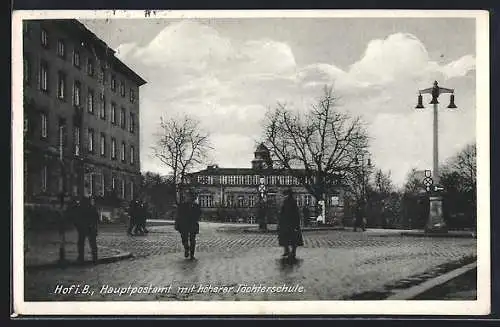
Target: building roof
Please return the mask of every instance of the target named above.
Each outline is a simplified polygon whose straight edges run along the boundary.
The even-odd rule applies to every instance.
[[[269,152],[269,149],[262,143],[260,143],[256,149],[256,152]]]
[[[96,46],[96,53],[98,53],[103,57],[110,61],[116,71],[120,72],[131,79],[140,87],[148,82],[145,80],[115,56],[116,51],[111,48],[102,40],[91,31],[82,23],[75,19],[63,19],[61,20],[56,20],[56,23],[63,24],[65,28],[70,29],[77,34],[79,33],[81,36],[90,41]]]

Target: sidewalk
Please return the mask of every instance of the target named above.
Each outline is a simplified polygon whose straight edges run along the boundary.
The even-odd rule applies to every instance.
[[[401,233],[402,236],[419,237],[445,237],[466,238],[476,238],[477,236],[474,232],[470,231],[455,231],[441,232],[427,233],[421,230],[413,230],[411,231],[406,231]]]
[[[60,258],[61,238],[58,232],[54,231],[36,231],[29,231],[25,236],[27,239],[28,249],[25,249],[24,260],[25,270],[38,270],[58,267],[82,265],[76,262],[78,254],[77,247],[77,233],[73,230],[66,232],[66,240],[64,248],[65,259],[65,263],[60,263]],[[98,248],[98,260],[97,264],[107,263],[125,259],[132,257],[132,253],[118,249],[100,246]],[[91,261],[90,247],[86,239],[85,250],[85,260],[84,265],[93,263]]]

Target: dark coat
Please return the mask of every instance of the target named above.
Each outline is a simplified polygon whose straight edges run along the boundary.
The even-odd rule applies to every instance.
[[[198,204],[194,203],[186,203],[180,203],[177,209],[177,213],[175,223],[175,229],[181,233],[192,233],[199,234],[199,222],[201,215],[201,210]]]
[[[92,233],[97,233],[97,228],[99,221],[99,214],[97,208],[89,202],[84,201],[79,205],[72,204],[67,210],[67,214],[72,221],[79,232]]]
[[[129,206],[128,213],[132,223],[136,223],[138,221],[140,213],[139,211],[140,207],[138,202],[136,201],[131,201]]]
[[[300,228],[300,216],[298,207],[293,197],[289,196],[284,200],[279,217],[278,226],[278,238],[280,246],[286,246],[290,245],[295,246],[304,246],[303,241],[302,234]]]

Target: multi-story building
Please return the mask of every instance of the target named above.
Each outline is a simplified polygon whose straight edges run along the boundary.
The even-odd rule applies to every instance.
[[[251,168],[221,168],[215,165],[208,166],[206,169],[190,174],[186,177],[186,182],[197,194],[198,201],[202,209],[203,219],[210,220],[223,220],[255,222],[257,217],[257,211],[262,198],[267,210],[267,222],[275,222],[283,199],[283,191],[289,188],[293,191],[301,213],[308,212],[309,218],[320,214],[317,201],[300,181],[286,170],[274,169],[271,160],[269,150],[261,143],[254,153],[254,158],[251,163]],[[326,216],[326,222],[331,223],[335,220],[340,223],[343,219],[344,195],[344,187],[339,183],[328,188],[325,198]]]
[[[60,200],[62,194],[94,196],[98,198],[115,197],[124,201],[132,199],[137,192],[140,184],[139,135],[139,88],[147,82],[114,56],[115,52],[81,23],[74,19],[62,20],[23,20],[24,136],[25,171],[24,175],[25,203],[45,203]]]

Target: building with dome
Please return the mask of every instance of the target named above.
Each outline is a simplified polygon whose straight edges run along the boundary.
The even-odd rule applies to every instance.
[[[276,222],[277,217],[285,189],[292,188],[302,215],[316,216],[322,211],[318,209],[316,200],[301,183],[298,179],[285,170],[273,168],[270,151],[264,144],[259,144],[254,153],[254,158],[251,162],[251,166],[247,168],[224,168],[217,165],[210,165],[205,169],[189,174],[185,180],[186,184],[195,191],[199,203],[202,209],[202,220],[242,222],[255,223],[257,212],[261,199],[266,203],[268,224]],[[344,208],[344,188],[341,184],[330,187],[326,199],[326,223],[342,222]]]

